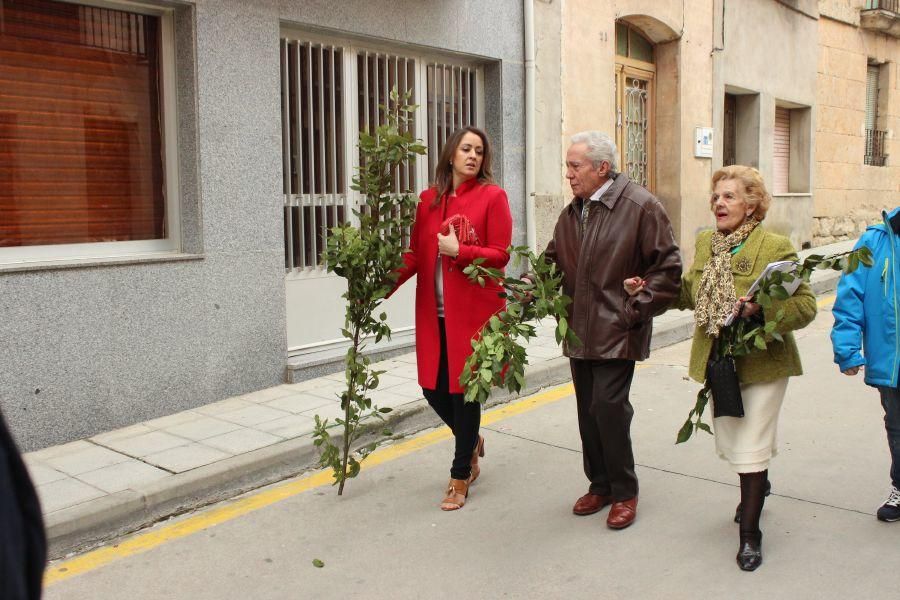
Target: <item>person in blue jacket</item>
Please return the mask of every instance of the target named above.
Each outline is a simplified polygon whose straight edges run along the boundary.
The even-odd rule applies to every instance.
[[[897,260],[900,256],[900,206],[885,214],[883,223],[868,227],[855,247],[866,246],[872,251],[874,261],[871,267],[861,265],[852,273],[843,275],[839,282],[833,312],[835,322],[831,335],[836,364],[845,375],[854,376],[864,369],[865,383],[878,389],[885,414],[885,423],[892,462],[890,474],[892,486],[888,499],[877,511],[877,519],[887,522],[900,521],[900,389],[898,385],[898,373],[900,357],[900,291],[897,286],[898,268]]]

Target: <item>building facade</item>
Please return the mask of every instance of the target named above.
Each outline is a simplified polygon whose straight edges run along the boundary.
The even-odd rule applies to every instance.
[[[343,351],[343,281],[327,272],[320,261],[330,226],[350,220],[361,199],[352,187],[358,133],[377,128],[391,88],[410,90],[417,106],[412,130],[428,145],[428,154],[398,172],[395,189],[418,192],[428,184],[440,146],[454,128],[471,123],[485,128],[494,141],[495,175],[508,192],[514,220],[514,242],[543,249],[570,194],[563,163],[569,136],[586,128],[607,131],[618,141],[620,170],[656,194],[667,209],[688,265],[697,233],[714,225],[709,211],[710,175],[724,164],[746,164],[759,168],[775,198],[765,224],[803,247],[852,237],[898,201],[898,0],[402,0],[277,2],[273,0],[6,0],[0,4],[0,349],[0,406],[26,450],[40,448],[334,369]],[[408,348],[414,339],[411,282],[386,303],[394,339],[375,348],[386,352]]]
[[[900,84],[898,80],[898,64],[900,57],[900,2],[869,0],[819,0],[820,18],[818,33],[819,52],[817,73],[817,144],[815,149],[816,179],[814,214],[814,245],[857,237],[870,224],[881,221],[881,210],[900,205],[900,149],[896,136],[900,122]]]
[[[711,174],[722,165],[740,163],[759,168],[776,197],[766,225],[790,236],[798,247],[812,241],[813,186],[812,151],[814,146],[813,109],[816,98],[816,69],[818,8],[815,0],[701,0],[648,2],[617,0],[604,3],[574,1],[538,4],[538,99],[535,120],[539,138],[535,209],[539,243],[549,240],[556,217],[570,197],[561,164],[569,136],[582,129],[599,129],[615,135],[620,150],[620,170],[655,193],[666,207],[687,262],[692,259],[695,234],[713,225],[708,206]],[[759,28],[790,42],[791,53],[777,45],[760,43]]]
[[[11,0],[0,3],[0,293],[2,307],[0,396],[3,412],[26,451],[63,442],[284,382],[288,359],[334,349],[343,318],[340,280],[325,273],[320,258],[328,227],[351,217],[360,199],[351,188],[357,132],[376,127],[391,87],[411,90],[416,104],[415,133],[428,143],[429,155],[405,169],[397,186],[418,192],[427,185],[437,149],[452,129],[468,122],[484,127],[496,143],[495,173],[508,192],[516,224],[515,242],[523,242],[523,6],[515,0],[293,2],[218,0],[183,2]],[[412,324],[412,286],[392,302],[391,319],[401,338]]]

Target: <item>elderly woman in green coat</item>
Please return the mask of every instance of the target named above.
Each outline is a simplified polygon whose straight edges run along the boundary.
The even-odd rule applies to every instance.
[[[730,314],[737,318],[764,318],[761,307],[745,294],[770,262],[798,259],[790,240],[760,227],[772,200],[758,171],[746,166],[728,166],[713,174],[710,207],[715,217],[716,230],[702,232],[697,236],[694,265],[684,276],[679,300],[673,308],[693,309],[696,323],[691,351],[689,374],[695,380],[702,383],[706,380],[706,367],[712,348]],[[740,477],[741,501],[734,519],[740,522],[740,544],[736,559],[741,570],[753,571],[762,563],[760,520],[764,499],[769,490],[768,465],[776,450],[776,435],[778,419],[789,377],[803,374],[797,346],[791,331],[806,326],[814,319],[816,312],[815,295],[804,281],[789,299],[773,302],[770,315],[782,309],[785,313],[776,330],[784,341],[771,340],[765,348],[735,359],[744,407],[744,417],[721,416],[713,420],[717,452]],[[623,283],[628,294],[640,293],[643,288],[641,278],[633,277]]]

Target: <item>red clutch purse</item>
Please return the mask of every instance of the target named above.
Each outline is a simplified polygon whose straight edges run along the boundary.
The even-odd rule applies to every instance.
[[[466,215],[456,214],[448,218],[441,224],[440,231],[443,235],[449,235],[451,225],[454,229],[458,240],[460,244],[477,245],[481,245],[480,241],[474,229]]]

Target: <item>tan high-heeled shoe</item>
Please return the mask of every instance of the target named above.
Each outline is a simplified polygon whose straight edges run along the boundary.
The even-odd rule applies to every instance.
[[[465,505],[468,493],[469,483],[467,480],[455,479],[450,478],[445,497],[440,506],[441,510],[448,511],[458,510]]]
[[[472,457],[470,462],[471,470],[470,476],[468,481],[469,485],[473,484],[480,475],[479,457],[484,457],[485,455],[484,447],[485,441],[483,437],[479,435],[478,437],[478,441],[473,452]]]

